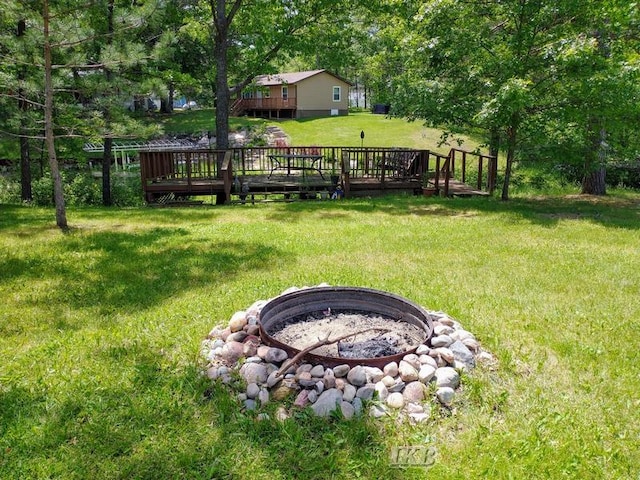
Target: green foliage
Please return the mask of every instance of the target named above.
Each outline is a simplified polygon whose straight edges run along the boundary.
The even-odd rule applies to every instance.
[[[96,206],[102,204],[101,178],[93,175],[91,171],[83,169],[66,169],[61,172],[63,183],[65,198],[68,204],[72,206]],[[119,174],[112,175],[111,190],[113,205],[122,207],[133,206],[139,206],[143,204],[141,182],[139,175],[135,174]],[[34,205],[53,206],[53,180],[48,172],[43,176],[32,180],[33,200]],[[19,181],[15,181],[6,183],[3,189],[4,193],[0,194],[0,204],[4,198],[5,203],[19,203]]]
[[[552,4],[536,0],[475,3],[450,0],[416,5],[411,2],[391,21],[385,17],[386,24],[379,33],[382,48],[376,88],[385,90],[384,96],[397,114],[426,120],[434,125],[485,129],[487,142],[493,133],[506,144],[508,169],[515,159],[561,162],[581,167],[584,175],[598,168],[611,157],[619,159],[639,156],[640,144],[625,134],[639,116],[637,38],[633,33],[637,27],[637,9],[635,4],[619,1],[608,2],[563,0]],[[606,147],[602,147],[602,133],[606,132]]]

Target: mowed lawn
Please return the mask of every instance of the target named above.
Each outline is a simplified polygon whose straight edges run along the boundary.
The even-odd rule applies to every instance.
[[[505,204],[494,199],[454,199],[399,197],[322,202],[171,209],[70,209],[71,232],[64,234],[54,227],[54,210],[0,205],[0,479],[78,478],[292,479],[527,478],[631,479],[640,475],[640,362],[640,195],[619,192],[603,199],[574,197],[518,198]],[[270,420],[243,413],[232,393],[201,378],[200,343],[212,327],[259,299],[272,298],[288,287],[322,283],[371,287],[397,293],[432,309],[443,310],[461,321],[497,359],[497,365],[480,367],[465,377],[451,410],[434,407],[429,421],[416,426],[365,417],[354,421],[315,418],[302,412],[284,423],[274,419],[275,404],[266,408]],[[438,452],[432,468],[396,468],[389,459],[394,447],[424,445],[427,440]]]
[[[479,142],[471,137],[461,135],[447,138],[447,143],[442,144],[442,130],[425,126],[423,121],[418,120],[411,122],[401,118],[392,118],[382,115],[376,115],[366,112],[339,116],[294,120],[282,120],[273,124],[279,126],[292,140],[294,145],[325,145],[379,147],[392,147],[390,146],[428,149],[445,155],[453,146],[471,151],[479,147]],[[364,138],[360,137],[364,132]]]

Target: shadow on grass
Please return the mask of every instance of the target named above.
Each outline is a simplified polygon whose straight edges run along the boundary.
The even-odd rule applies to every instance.
[[[207,285],[213,289],[241,272],[268,268],[275,258],[284,256],[284,252],[255,240],[231,242],[191,236],[187,230],[174,227],[162,227],[129,231],[114,229],[98,231],[86,230],[77,235],[73,233],[55,239],[56,245],[38,256],[14,254],[0,257],[1,283],[20,279],[25,285],[46,282],[46,288],[32,288],[33,293],[20,300],[26,304],[50,304],[52,299],[66,309],[97,308],[101,315],[133,308],[144,309],[189,290]]]
[[[111,478],[270,479],[274,478],[305,479],[350,478],[361,475],[365,478],[408,478],[405,471],[395,469],[389,465],[389,456],[379,425],[367,417],[352,422],[336,418],[319,419],[303,411],[287,421],[264,420],[242,413],[238,402],[227,388],[202,378],[195,367],[177,368],[164,362],[149,350],[139,349],[118,360],[128,377],[117,384],[101,385],[99,378],[67,385],[59,392],[54,393],[35,387],[5,386],[0,392],[0,447],[3,453],[0,463],[0,475],[4,478],[37,478],[53,476],[64,478]]]
[[[614,228],[636,229],[640,228],[640,197],[636,193],[627,195],[612,195],[603,197],[575,195],[565,196],[549,196],[530,198],[517,198],[504,202],[496,198],[477,197],[473,198],[429,198],[406,196],[387,196],[372,198],[355,198],[342,201],[320,202],[296,202],[282,205],[270,212],[269,219],[275,221],[294,222],[311,214],[327,217],[339,218],[343,216],[352,219],[350,213],[371,214],[375,213],[396,216],[417,216],[421,217],[438,216],[474,216],[482,214],[510,215],[543,227],[553,226],[565,220],[584,221]]]

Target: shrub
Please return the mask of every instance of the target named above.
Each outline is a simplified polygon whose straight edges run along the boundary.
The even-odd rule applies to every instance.
[[[11,174],[0,174],[0,204],[10,204],[19,203],[21,200],[21,191],[20,182],[15,179]]]
[[[54,204],[53,195],[53,180],[50,173],[46,172],[43,176],[32,180],[32,188],[33,204],[41,206],[50,206]]]
[[[127,206],[140,206],[144,204],[144,201],[142,191],[141,179],[139,175],[114,175],[112,179],[111,191],[112,197],[112,203],[116,206],[124,207]]]
[[[93,177],[90,172],[82,171],[75,171],[73,172],[65,172],[63,179],[65,198],[66,202],[70,205],[77,206],[101,205],[102,201],[102,196],[100,180]]]

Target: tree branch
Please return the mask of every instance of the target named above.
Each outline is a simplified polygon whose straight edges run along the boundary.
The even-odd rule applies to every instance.
[[[289,360],[285,362],[275,374],[276,377],[281,377],[290,367],[294,365],[307,354],[316,349],[322,346],[334,344],[350,337],[365,333],[374,330],[386,333],[390,331],[389,329],[370,328],[360,331],[341,336],[332,340],[329,340],[330,332],[322,339],[306,348],[301,351]]]

